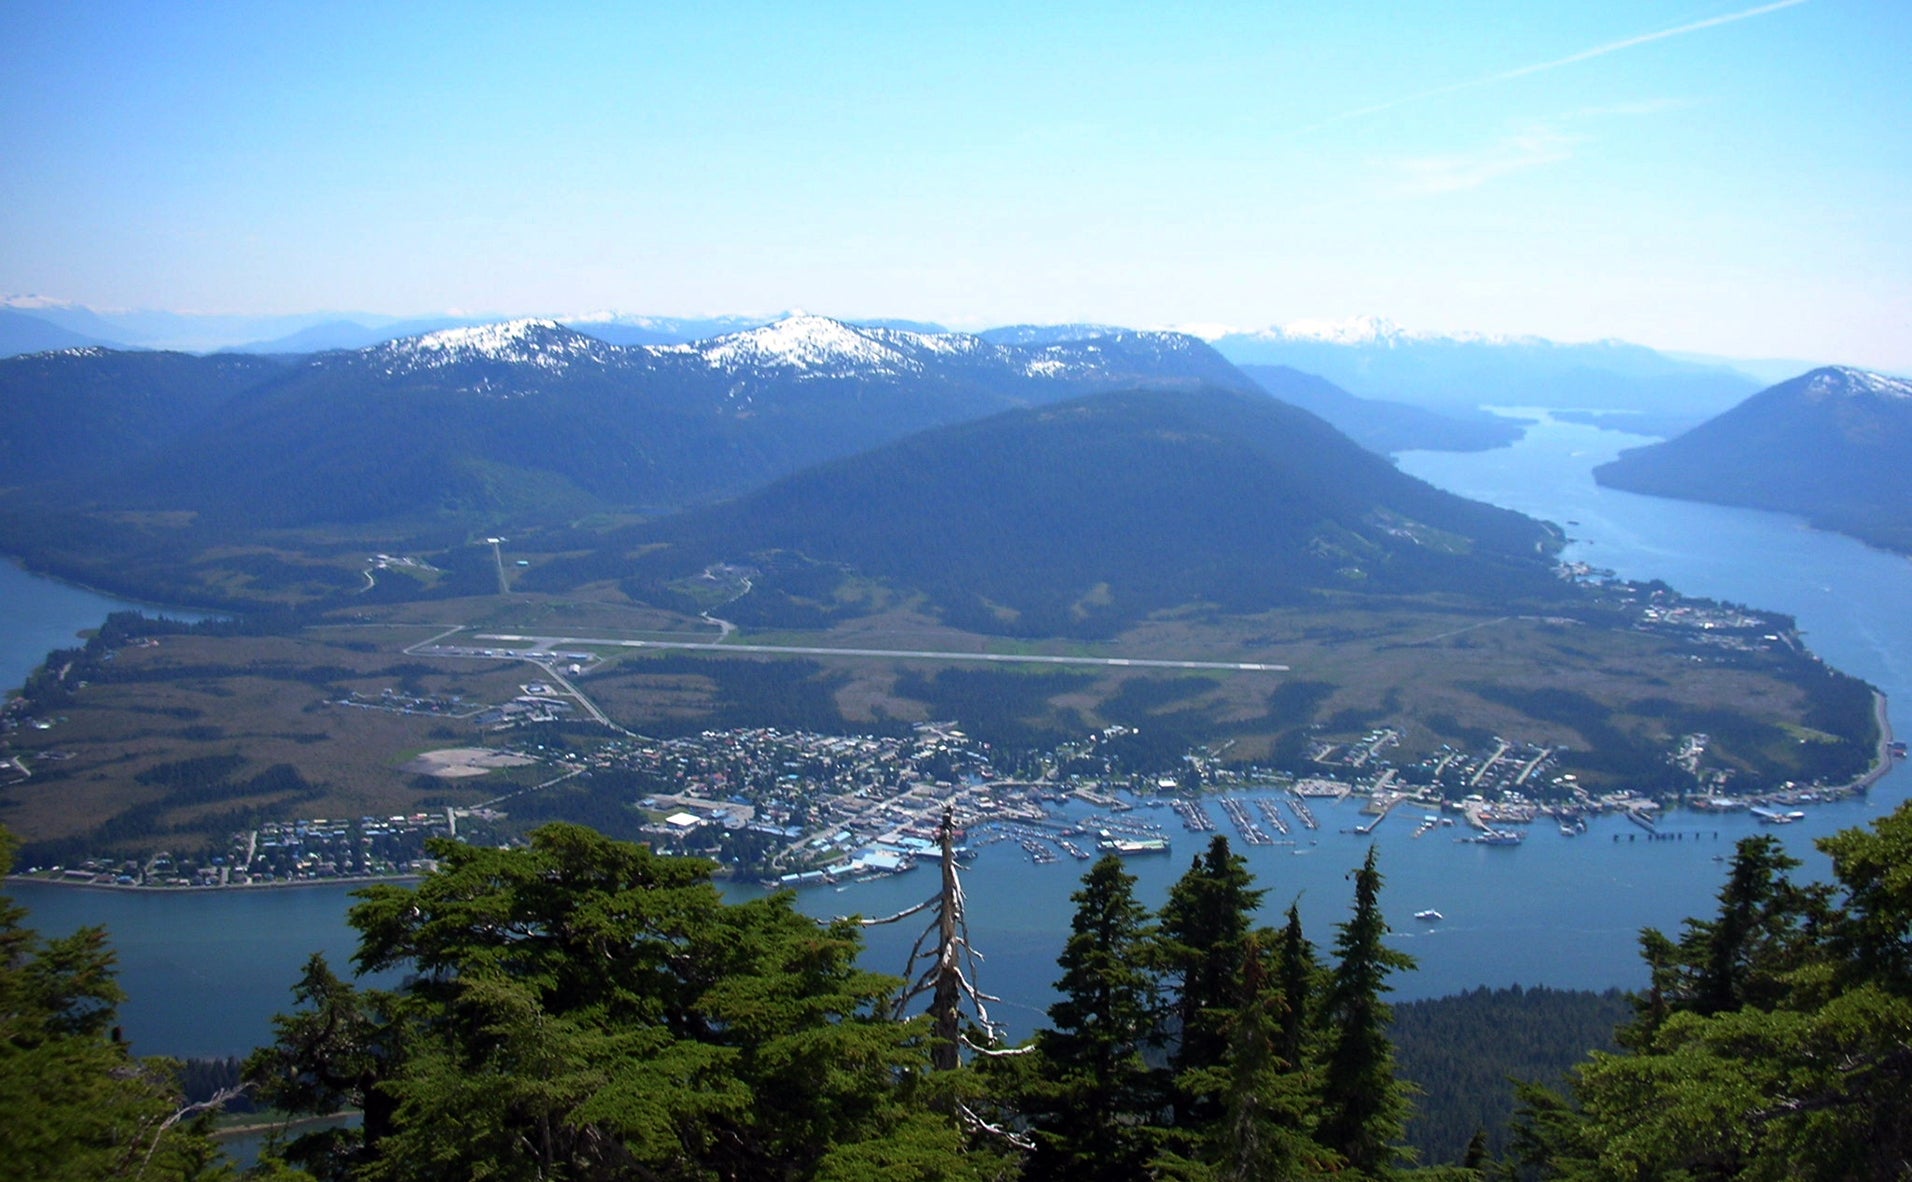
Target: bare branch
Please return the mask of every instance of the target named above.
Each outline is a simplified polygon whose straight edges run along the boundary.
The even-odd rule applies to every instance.
[[[897,922],[912,915],[919,913],[935,905],[938,900],[936,896],[932,896],[921,903],[887,917],[879,918],[867,918],[859,919],[859,923],[863,926],[874,926]],[[845,917],[839,917],[839,921]]]
[[[175,1111],[157,1126],[135,1177],[143,1176],[166,1132],[182,1120],[203,1112],[220,1110],[228,1102],[241,1096],[252,1086],[249,1081],[230,1087],[221,1088],[205,1101],[185,1105]]]

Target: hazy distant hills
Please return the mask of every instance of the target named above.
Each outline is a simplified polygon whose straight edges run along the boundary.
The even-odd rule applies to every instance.
[[[1414,449],[1454,451],[1478,451],[1508,445],[1519,439],[1524,429],[1521,421],[1459,406],[1442,413],[1411,404],[1356,397],[1324,378],[1285,366],[1244,365],[1238,367],[1271,395],[1316,414],[1361,445],[1384,455]]]
[[[236,345],[222,351],[258,354],[300,354],[366,348],[392,340],[468,325],[475,322],[453,318],[433,318],[371,325],[347,319],[329,320],[279,337]]]
[[[1397,594],[1443,591],[1490,597],[1552,593],[1552,531],[1520,515],[1445,494],[1401,472],[1308,413],[1249,391],[1205,388],[1112,392],[936,429],[781,479],[747,496],[618,534],[595,556],[550,564],[524,585],[551,589],[629,574],[632,591],[651,599],[715,563],[757,568],[751,592],[723,609],[725,616],[757,624],[813,625],[880,605],[887,595],[924,594],[945,619],[961,627],[1007,634],[1103,636],[1151,613],[1193,603],[1238,612],[1294,602],[1322,589]],[[845,592],[860,581],[876,580],[886,593]]]
[[[0,357],[9,357],[45,351],[103,345],[111,342],[65,328],[30,314],[0,306]]]
[[[1445,336],[1408,332],[1375,317],[1343,322],[1298,324],[1256,332],[1225,335],[1212,342],[1219,352],[1237,365],[1279,365],[1322,376],[1355,395],[1444,409],[1485,405],[1633,410],[1691,414],[1694,421],[1732,406],[1758,388],[1758,382],[1726,367],[1676,360],[1653,350],[1617,341],[1567,345],[1536,338]]]
[[[1821,527],[1844,532],[1879,546],[1912,553],[1912,382],[1851,368],[1820,368],[1760,392],[1725,413],[1673,439],[1630,451],[1594,471],[1600,484],[1635,492],[1796,513]]]

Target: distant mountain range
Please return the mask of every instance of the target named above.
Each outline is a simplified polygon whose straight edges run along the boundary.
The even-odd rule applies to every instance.
[[[1359,397],[1452,411],[1492,405],[1650,412],[1675,427],[1693,426],[1779,377],[1802,371],[1807,365],[1668,354],[1617,341],[1565,345],[1538,338],[1412,332],[1374,316],[1342,321],[1300,321],[1252,332],[1201,330],[1222,355],[1236,364],[1282,366],[1321,376]],[[88,344],[154,349],[291,354],[363,348],[434,331],[493,323],[499,318],[449,315],[422,318],[338,312],[259,316],[186,314],[150,311],[103,312],[58,302],[16,297],[0,308],[0,356]],[[760,327],[786,316],[661,317],[604,311],[552,317],[558,322],[611,344],[633,346],[683,344]],[[990,343],[1027,346],[1106,336],[1130,330],[1096,323],[991,328],[977,334]],[[942,335],[941,325],[891,319],[848,322],[863,327]]]
[[[9,357],[45,351],[101,345],[107,342],[60,326],[32,315],[0,307],[0,357]]]
[[[1133,517],[1129,493],[1160,482],[1151,447],[1170,465],[1202,468],[1200,485],[1157,487],[1145,497],[1193,498],[1178,513],[1227,517],[1230,485],[1309,517],[1300,534],[1281,536],[1264,512],[1255,535],[1209,531],[1259,559],[1198,562],[1227,576],[1199,584],[1213,597],[1238,575],[1264,599],[1295,573],[1331,568],[1378,588],[1417,551],[1374,565],[1392,528],[1474,537],[1401,500],[1324,510],[1350,480],[1377,491],[1407,480],[1314,415],[1280,402],[1200,340],[1183,334],[1091,329],[1006,329],[988,336],[860,326],[810,315],[682,344],[620,346],[549,321],[526,320],[444,329],[364,348],[295,356],[74,349],[0,361],[0,547],[85,581],[181,602],[205,602],[208,579],[243,597],[293,576],[276,555],[293,530],[307,555],[319,533],[356,550],[347,537],[464,537],[473,529],[552,529],[597,513],[656,516],[746,494],[820,466],[916,437],[921,473],[960,471],[920,450],[1004,448],[1001,425],[973,438],[955,429],[1011,410],[1041,408],[1098,393],[1147,390],[1164,433],[1156,444],[1084,444],[1094,480],[1107,484],[1109,511]],[[1013,511],[994,470],[968,491],[999,540],[1014,537],[1010,517],[1048,517],[1050,489]],[[1224,422],[1259,440],[1278,427],[1312,452],[1309,482],[1257,470],[1276,455],[1269,440],[1222,448]],[[1299,374],[1261,375],[1335,414],[1384,421],[1388,411]],[[253,546],[240,579],[215,562],[196,583],[170,581],[192,556]],[[1126,616],[1182,582],[1123,578],[1120,606],[1087,617]],[[1057,539],[1035,538],[1018,563],[1070,552]],[[876,567],[867,553],[824,550],[814,561]],[[1056,617],[1056,601],[1004,608],[1034,620]],[[1032,418],[1030,436],[1067,451],[1046,418]],[[730,549],[775,548],[773,523]],[[957,515],[947,487],[920,495]],[[1059,462],[1027,448],[1009,466]],[[1187,429],[1207,412],[1221,417],[1196,436]],[[590,528],[562,548],[593,549]],[[986,574],[990,564],[966,555],[960,564]],[[994,602],[1018,603],[1004,585]]]
[[[671,587],[717,565],[755,569],[749,593],[722,609],[732,619],[762,626],[819,626],[919,594],[948,622],[973,631],[1039,636],[1108,636],[1154,612],[1190,605],[1225,612],[1257,611],[1330,591],[1384,596],[1441,592],[1494,599],[1559,594],[1549,560],[1558,536],[1532,519],[1447,494],[1404,474],[1309,413],[1249,390],[1205,387],[1115,391],[938,428],[788,476],[743,497],[612,534],[591,555],[549,563],[521,585],[554,591],[605,579],[623,579],[633,595],[652,602],[670,598]]]
[[[1164,463],[1203,466],[1252,491],[1260,462],[1311,473],[1327,492],[1289,486],[1277,497],[1347,544],[1313,531],[1262,548],[1282,561],[1270,568],[1204,558],[1197,565],[1277,589],[1282,570],[1320,574],[1318,558],[1378,589],[1391,571],[1416,570],[1415,587],[1439,583],[1417,549],[1369,563],[1396,516],[1411,537],[1478,537],[1394,497],[1351,511],[1320,512],[1314,501],[1349,479],[1395,490],[1393,469],[1372,455],[1350,460],[1346,432],[1372,452],[1498,446],[1518,434],[1517,424],[1449,403],[1440,412],[1359,396],[1292,366],[1236,365],[1194,336],[1087,325],[1011,326],[974,335],[798,316],[685,342],[621,344],[545,319],[455,326],[347,350],[201,354],[77,347],[0,360],[0,547],[100,586],[132,569],[176,569],[181,552],[267,543],[267,532],[346,528],[354,537],[461,536],[473,529],[544,528],[597,515],[657,517],[759,492],[775,480],[824,479],[807,471],[946,428],[913,448],[1004,448],[996,435],[965,435],[962,425],[1105,393],[1139,391],[1204,410],[1260,439],[1273,422],[1336,463],[1301,468],[1264,447],[1252,463],[1180,425],[1160,427]],[[1369,373],[1418,349],[1493,369],[1468,349],[1515,348],[1548,358],[1607,356],[1613,373],[1640,379],[1620,401],[1661,380],[1720,383],[1719,370],[1685,371],[1641,349],[1425,340],[1375,331],[1330,340],[1261,333],[1256,347],[1373,351]],[[1777,503],[1876,539],[1893,505],[1861,494],[1904,486],[1849,463],[1837,496],[1832,475],[1786,480],[1814,503]],[[1121,608],[1083,608],[1084,587],[1057,583],[1024,604],[1003,589],[1029,580],[1020,571],[987,596],[1010,619],[1113,618],[1193,585],[1126,574]],[[844,545],[786,545],[761,501],[748,531],[730,510],[703,509],[726,554],[786,549],[813,564],[878,570],[870,555]],[[1121,487],[1148,488],[1158,473],[1146,446],[1082,445],[1122,506]],[[1889,434],[1883,418],[1843,414],[1850,448]],[[1042,417],[1004,420],[1074,455]],[[957,471],[923,452],[898,452],[922,475]],[[1272,407],[1269,420],[1247,418],[1221,394]],[[1067,540],[1036,537],[1026,553],[1066,556]],[[999,537],[1014,536],[1007,510],[980,513]],[[899,567],[879,576],[922,588],[927,572]],[[1223,484],[1150,493],[1223,499]],[[1004,482],[992,472],[970,491],[981,506]],[[1643,479],[1649,461],[1628,459],[1611,480]],[[673,324],[623,320],[630,333],[668,334]],[[797,483],[777,495],[829,499],[819,486]],[[1778,440],[1813,438],[1799,420],[1777,430]],[[1905,384],[1870,375],[1839,382],[1897,389]],[[924,489],[921,502],[957,511],[943,491]],[[990,563],[965,553],[958,563],[989,579]],[[1812,390],[1853,371],[1814,371]],[[1027,450],[1016,463],[1047,465],[1053,457]],[[307,343],[345,328],[310,325]],[[1213,598],[1232,576],[1200,583]]]
[[[113,350],[92,346],[58,352],[46,352],[0,361],[0,487],[54,483],[82,489],[108,480],[144,459],[167,453],[183,437],[217,417],[248,390],[284,372],[282,365],[262,358]]]
[[[1627,491],[1795,513],[1821,527],[1843,532],[1882,547],[1912,554],[1912,382],[1852,368],[1827,366],[1762,391],[1718,417],[1662,443],[1631,450],[1594,471],[1598,483]]]
[[[0,421],[9,451],[0,453],[0,485],[47,485],[52,500],[117,509],[188,511],[204,524],[296,526],[463,512],[518,517],[614,506],[659,509],[740,493],[778,476],[938,425],[1121,386],[1218,384],[1250,390],[1252,384],[1200,341],[1174,333],[1132,333],[1046,345],[997,345],[973,336],[858,327],[820,317],[803,316],[690,344],[621,347],[547,321],[518,321],[440,331],[371,347],[291,359],[81,350],[0,361]]]
[[[1507,445],[1519,439],[1525,427],[1522,420],[1461,407],[1450,408],[1443,413],[1410,404],[1357,397],[1324,378],[1288,367],[1245,364],[1238,367],[1262,388],[1283,401],[1316,414],[1366,448],[1385,455],[1407,450],[1479,451]]]
[[[1219,353],[1239,365],[1279,365],[1321,376],[1355,395],[1448,410],[1486,406],[1601,409],[1685,413],[1695,423],[1738,402],[1759,387],[1754,379],[1726,367],[1676,360],[1648,348],[1616,341],[1566,345],[1532,337],[1447,336],[1409,332],[1378,318],[1339,322],[1303,322],[1257,332],[1224,334],[1211,342]]]
[[[201,524],[294,526],[477,513],[511,519],[609,507],[661,510],[743,492],[775,477],[933,427],[1100,390],[1136,386],[1263,388],[1315,411],[1375,449],[1493,446],[1517,434],[1507,422],[1475,413],[1472,422],[1351,397],[1319,378],[1271,368],[1249,377],[1192,336],[1087,326],[1003,328],[981,335],[858,326],[817,316],[795,316],[760,327],[672,345],[618,345],[550,321],[528,320],[448,328],[365,347],[305,355],[69,350],[0,361],[0,485],[46,485],[59,502],[122,510],[191,512]],[[319,340],[339,326],[318,326],[306,339]]]

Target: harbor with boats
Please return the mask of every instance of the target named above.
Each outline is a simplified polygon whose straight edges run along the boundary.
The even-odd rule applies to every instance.
[[[1337,828],[1345,836],[1373,840],[1378,829],[1398,812],[1416,816],[1406,836],[1416,841],[1445,832],[1456,845],[1509,849],[1522,848],[1543,822],[1564,841],[1584,837],[1602,817],[1623,823],[1610,834],[1613,842],[1717,839],[1718,830],[1704,827],[1725,813],[1739,812],[1763,825],[1793,825],[1808,815],[1795,805],[1848,799],[1855,790],[1796,791],[1762,797],[1765,803],[1710,797],[1691,800],[1680,813],[1698,824],[1690,830],[1668,824],[1668,809],[1655,800],[1622,792],[1578,800],[1570,806],[1546,805],[1506,795],[1492,802],[1475,793],[1455,802],[1436,795],[1360,786],[1318,777],[1257,784],[1206,794],[1138,795],[1122,784],[1075,785],[1065,792],[1050,784],[976,783],[916,800],[921,814],[880,834],[871,835],[834,866],[784,875],[772,885],[797,887],[868,879],[909,872],[934,852],[924,829],[932,812],[946,805],[961,819],[959,857],[971,858],[984,849],[1007,845],[1034,866],[1079,864],[1103,854],[1131,857],[1174,852],[1177,831],[1201,850],[1213,835],[1225,835],[1237,848],[1306,853],[1322,844],[1318,805],[1354,813],[1355,821]]]

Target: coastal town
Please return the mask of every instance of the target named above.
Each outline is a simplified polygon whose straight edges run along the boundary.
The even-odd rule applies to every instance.
[[[1597,816],[1624,818],[1628,840],[1662,838],[1662,817],[1675,808],[1707,813],[1747,810],[1761,824],[1785,825],[1802,817],[1801,806],[1861,792],[1906,753],[1892,738],[1881,695],[1872,694],[1879,743],[1869,771],[1843,782],[1742,783],[1712,752],[1714,736],[1695,729],[1671,736],[1638,783],[1583,785],[1565,747],[1523,736],[1491,734],[1417,750],[1394,724],[1337,734],[1312,726],[1303,749],[1280,766],[1242,758],[1229,739],[1138,762],[1136,727],[1109,724],[1047,749],[1006,751],[969,735],[959,720],[921,722],[883,734],[842,734],[758,725],[652,739],[612,724],[572,680],[603,658],[589,649],[447,647],[450,630],[405,650],[445,653],[489,665],[528,664],[535,672],[506,699],[392,686],[332,694],[309,709],[427,720],[447,742],[416,753],[396,771],[411,777],[421,805],[374,817],[253,817],[210,847],[165,849],[158,837],[139,854],[78,856],[19,871],[47,881],[128,888],[228,888],[413,876],[432,869],[429,838],[509,845],[546,820],[580,820],[663,851],[706,856],[737,879],[794,887],[904,873],[936,852],[936,827],[948,810],[970,851],[1009,842],[1035,863],[1168,851],[1180,832],[1226,834],[1246,846],[1309,846],[1326,836],[1316,807],[1333,805],[1328,831],[1369,838],[1385,823],[1425,838],[1516,848],[1540,825],[1577,838]],[[1675,636],[1695,654],[1802,653],[1787,618],[1613,579],[1610,573],[1578,564],[1561,567],[1561,576],[1599,584],[1631,628]],[[69,700],[115,653],[89,649],[40,674],[40,701]],[[220,785],[243,760],[213,754],[147,771]],[[45,730],[58,719],[23,696],[0,713],[6,732]],[[244,791],[310,787],[288,766],[246,782]],[[0,750],[0,782],[26,784],[36,764]],[[484,788],[483,799],[434,791],[445,785]],[[58,747],[37,750],[38,765],[58,767]]]
[[[1317,807],[1359,800],[1359,820],[1340,832],[1366,838],[1385,823],[1412,830],[1409,836],[1517,847],[1534,827],[1546,823],[1568,837],[1584,834],[1595,816],[1625,817],[1645,838],[1659,837],[1664,803],[1628,792],[1590,793],[1557,768],[1554,748],[1499,737],[1483,751],[1446,750],[1404,769],[1386,759],[1401,735],[1383,726],[1345,743],[1318,743],[1310,754],[1319,771],[1305,776],[1225,763],[1209,750],[1190,752],[1177,775],[1120,775],[1097,752],[1120,735],[1101,731],[1065,748],[1022,759],[1012,773],[995,767],[989,750],[951,722],[917,724],[908,736],[831,735],[766,728],[714,731],[665,740],[617,739],[582,750],[552,750],[538,745],[445,751],[441,766],[500,756],[549,771],[547,786],[598,776],[641,787],[629,802],[643,841],[659,850],[713,856],[728,873],[782,887],[834,883],[906,872],[937,854],[936,825],[949,810],[970,854],[991,844],[1012,843],[1036,863],[1089,859],[1099,852],[1138,855],[1170,851],[1177,834],[1224,833],[1245,846],[1310,846],[1326,836]],[[414,876],[432,869],[425,839],[436,836],[505,843],[520,835],[512,809],[540,790],[532,786],[485,805],[379,817],[285,820],[234,833],[227,851],[197,860],[161,851],[137,859],[89,859],[68,867],[25,868],[32,877],[84,885],[153,888],[220,888]],[[1846,796],[1866,785],[1794,785],[1745,797],[1700,790],[1683,802],[1697,812],[1747,810],[1764,823],[1785,824],[1800,817],[1799,806]],[[1708,737],[1688,734],[1669,757],[1695,763]],[[1890,743],[1888,758],[1904,756],[1904,744]]]

